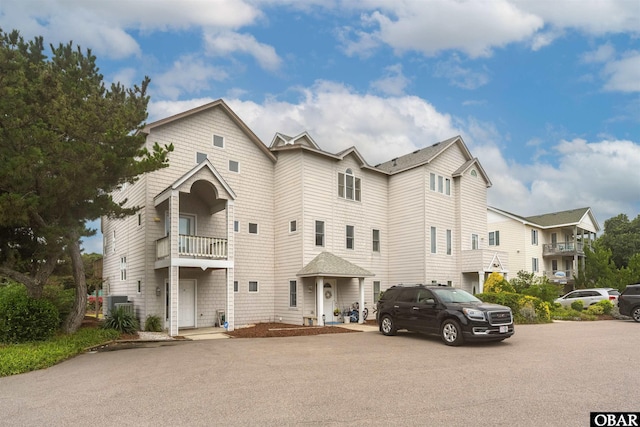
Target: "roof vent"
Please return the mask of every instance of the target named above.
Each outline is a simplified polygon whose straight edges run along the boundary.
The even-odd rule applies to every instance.
[[[397,157],[392,159],[392,164],[393,166],[397,166],[397,162],[396,162],[398,158]]]
[[[416,150],[411,154],[415,154],[419,152],[420,151],[422,150],[418,149]]]

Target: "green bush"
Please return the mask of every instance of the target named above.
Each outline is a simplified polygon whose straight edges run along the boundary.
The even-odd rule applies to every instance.
[[[3,346],[0,346],[0,377],[18,374],[35,370],[47,368],[84,351],[89,347],[98,345],[116,339],[120,333],[112,329],[106,330],[91,328],[83,328],[72,335],[59,335],[48,341],[36,342]]]
[[[596,316],[588,313],[588,312],[581,309],[579,311],[571,308],[565,308],[558,305],[552,314],[552,318],[556,320],[596,320]]]
[[[529,295],[540,299],[547,302],[552,303],[560,296],[561,292],[561,287],[558,285],[550,283],[544,283],[540,284],[532,285],[521,290],[521,293],[525,295]]]
[[[485,293],[514,293],[515,291],[514,287],[499,273],[493,271],[489,276],[485,282],[483,288]]]
[[[532,296],[518,294],[516,293],[500,292],[502,293],[484,293],[476,295],[479,299],[486,302],[498,304],[510,307],[514,317],[514,322],[519,324],[536,323],[548,323],[552,321],[551,312],[549,303]]]
[[[584,304],[582,300],[576,300],[571,303],[571,307],[573,310],[580,311],[584,309]]]
[[[145,331],[154,332],[161,332],[162,330],[162,323],[160,317],[153,315],[148,315],[145,322]]]
[[[75,289],[65,289],[63,285],[59,284],[52,285],[44,285],[42,298],[49,301],[58,309],[59,321],[58,326],[62,325],[62,324],[69,314],[71,312],[75,298]]]
[[[135,334],[139,329],[139,323],[137,318],[123,307],[119,307],[111,311],[110,315],[106,317],[102,327],[105,329],[114,329],[125,334]]]
[[[586,309],[587,313],[593,315],[600,315],[604,314],[604,308],[601,306],[597,304],[593,304]]]
[[[607,300],[602,300],[595,304],[595,305],[599,307],[602,307],[603,311],[603,314],[610,315],[612,314],[614,308],[614,304],[611,301]]]
[[[12,284],[2,288],[0,292],[0,342],[7,343],[16,343],[46,340],[53,336],[59,325],[59,315],[55,306],[50,302],[44,299],[34,299],[28,296],[25,286],[18,284]]]

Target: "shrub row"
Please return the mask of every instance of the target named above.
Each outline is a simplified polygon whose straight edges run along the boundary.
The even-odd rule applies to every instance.
[[[46,340],[53,336],[60,323],[58,310],[50,301],[43,299],[34,299],[28,296],[25,286],[17,284],[11,284],[0,288],[0,343],[16,343]]]
[[[551,313],[551,308],[549,303],[536,297],[509,292],[502,292],[498,293],[484,293],[476,295],[479,299],[485,302],[498,304],[510,307],[513,313],[515,323],[521,324],[540,323],[548,323],[552,322]]]

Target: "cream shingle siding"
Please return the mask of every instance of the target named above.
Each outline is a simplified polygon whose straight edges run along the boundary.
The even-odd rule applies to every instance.
[[[327,251],[373,273],[364,280],[365,301],[373,308],[373,281],[380,281],[382,290],[398,283],[429,283],[433,281],[468,287],[482,269],[485,253],[466,262],[475,267],[468,272],[461,271],[462,252],[471,250],[471,233],[479,234],[481,249],[486,249],[486,181],[483,173],[474,178],[461,169],[473,161],[461,140],[454,138],[421,153],[419,158],[402,157],[406,165],[414,165],[402,172],[372,168],[364,163],[357,150],[349,149],[337,154],[324,153],[306,136],[279,140],[270,153],[224,106],[213,105],[148,126],[147,144],[174,144],[169,167],[144,175],[137,183],[113,195],[116,200],[129,199],[129,204],[142,206],[143,224],[138,228],[136,215],[122,220],[102,220],[105,243],[104,272],[111,294],[128,295],[136,304],[137,312],[142,321],[149,313],[165,318],[165,282],[176,280],[175,270],[181,279],[194,279],[197,284],[196,324],[200,327],[214,325],[217,310],[226,310],[236,326],[273,320],[301,324],[304,318],[316,316],[315,279],[297,277],[298,272],[322,251]],[[172,200],[178,200],[180,213],[196,215],[196,235],[225,238],[234,220],[239,222],[239,231],[228,237],[229,260],[234,268],[204,269],[190,267],[156,268],[156,241],[165,236],[165,216]],[[338,175],[350,168],[361,183],[361,201],[347,200],[338,196]],[[357,279],[336,278],[336,303],[342,309],[359,299]],[[203,198],[203,191],[191,191],[195,182],[210,182],[207,192],[227,201],[226,208],[211,215],[212,202]],[[451,181],[451,196],[429,189],[430,172]],[[325,243],[322,248],[315,245],[315,224],[317,220],[325,222]],[[197,153],[205,153],[215,172],[206,165],[195,172]],[[119,281],[120,256],[127,256],[127,282]],[[297,306],[290,307],[289,282],[297,281]],[[354,249],[346,248],[346,225],[354,226]],[[437,229],[437,253],[431,253],[430,235],[431,226]],[[380,232],[380,252],[372,251],[373,229]],[[446,255],[446,230],[452,231],[452,254]],[[227,280],[238,282],[239,292],[227,295]],[[224,137],[224,148],[213,147],[213,134]],[[229,171],[229,159],[239,163],[239,173]],[[249,292],[249,281],[258,281],[258,292]],[[116,230],[116,252],[111,251],[112,230]],[[249,234],[249,223],[258,224],[258,234]],[[142,294],[136,294],[136,280],[142,280]],[[291,220],[296,220],[297,231],[289,232]],[[415,164],[428,154],[430,163]],[[173,226],[177,230],[178,218],[172,218]],[[171,186],[178,183],[171,200]],[[156,296],[156,287],[161,289],[161,296]]]

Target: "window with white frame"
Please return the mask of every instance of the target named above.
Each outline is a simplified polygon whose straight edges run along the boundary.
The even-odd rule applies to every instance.
[[[289,287],[289,306],[292,307],[297,307],[297,281],[295,280],[290,280]]]
[[[239,221],[235,220],[234,223],[234,232],[239,232]]]
[[[120,279],[121,281],[125,281],[126,279],[126,257],[121,257],[120,260]]]
[[[353,172],[350,168],[343,173],[338,173],[338,193],[339,197],[344,198],[350,200],[361,201],[361,179],[356,177]]]
[[[289,232],[292,233],[296,231],[297,231],[297,224],[296,220],[291,220],[289,223]]]
[[[431,226],[433,227],[430,227],[430,243],[431,253],[436,253],[437,251],[437,242],[436,227]]]
[[[532,229],[531,232],[531,244],[534,245],[538,245],[538,230]]]
[[[198,152],[196,154],[196,164],[199,164],[203,162],[207,159],[207,155],[206,153]]]
[[[445,181],[445,194],[447,195],[451,195],[451,180],[448,178],[446,178]]]
[[[430,189],[431,191],[435,191],[436,189],[436,176],[434,173],[430,173]]]
[[[539,265],[538,258],[532,258],[532,272],[534,272],[534,273],[539,271]]]
[[[444,177],[442,176],[438,176],[438,191],[439,193],[443,193],[444,191]]]
[[[451,195],[451,179],[445,177],[441,175],[437,175],[434,173],[430,173],[429,186],[430,190],[435,192],[436,191],[442,194]]]
[[[233,283],[234,287],[234,292],[238,292],[239,290],[239,285],[238,281],[234,281]]]
[[[479,248],[479,239],[478,234],[472,234],[471,237],[472,250],[475,250]]]
[[[380,230],[374,229],[372,231],[372,248],[373,252],[380,252]]]
[[[325,246],[324,245],[324,221],[315,221],[315,245],[321,247]]]
[[[380,295],[380,281],[373,281],[373,296],[374,304],[378,302]]]
[[[220,148],[224,148],[224,137],[217,135],[214,134],[213,137],[213,146],[216,147]]]
[[[140,294],[141,292],[141,285],[142,281],[141,280],[137,280],[137,293]]]
[[[446,231],[446,253],[447,255],[451,255],[452,253],[452,230],[448,229]]]
[[[256,223],[249,223],[248,228],[248,232],[251,234],[258,234],[258,224]]]
[[[499,235],[499,231],[491,231],[493,232],[489,232],[489,246],[499,246],[500,244]]]
[[[350,225],[346,225],[346,248],[349,249],[354,249],[354,226]]]
[[[249,286],[248,288],[249,292],[258,292],[258,282],[256,281],[249,281]]]
[[[239,161],[229,160],[229,171],[238,173],[239,171]]]

